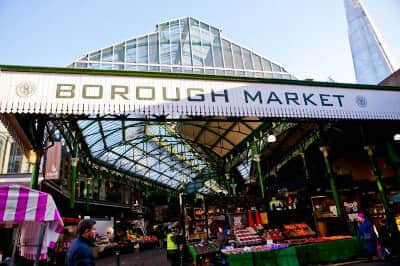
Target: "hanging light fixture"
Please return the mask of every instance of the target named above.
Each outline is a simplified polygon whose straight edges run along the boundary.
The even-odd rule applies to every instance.
[[[400,133],[396,133],[395,135],[394,133],[393,140],[396,141],[400,141]]]
[[[267,142],[270,143],[276,142],[277,140],[276,136],[274,135],[272,131],[269,131],[267,139]]]

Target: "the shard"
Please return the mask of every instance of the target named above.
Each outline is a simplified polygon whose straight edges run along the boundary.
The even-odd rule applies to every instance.
[[[388,76],[394,72],[394,68],[387,53],[384,48],[382,41],[379,38],[377,32],[374,28],[362,4],[359,0],[344,0],[345,7],[348,26],[348,32],[352,55],[353,62],[357,83],[366,84],[377,84]]]

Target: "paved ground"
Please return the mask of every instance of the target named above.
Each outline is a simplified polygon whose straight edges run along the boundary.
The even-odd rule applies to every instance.
[[[131,266],[149,266],[153,265],[158,266],[165,266],[169,265],[167,258],[167,254],[165,250],[159,249],[152,249],[150,250],[145,250],[138,253],[134,253],[124,254],[120,255],[120,265]],[[101,258],[96,261],[96,266],[112,266],[117,265],[117,261],[115,256],[110,256],[112,257]]]
[[[124,254],[120,255],[120,265],[123,266],[169,266],[169,263],[167,259],[167,255],[165,250],[159,249],[153,249],[149,250],[146,250],[139,253],[134,253]],[[354,261],[334,264],[330,264],[330,266],[385,266],[400,265],[400,258],[396,258],[391,262],[378,262],[380,261],[369,262],[365,259],[355,259]],[[96,263],[97,266],[117,266],[117,261],[115,256],[109,256],[111,257],[102,258],[98,259]],[[186,266],[193,265],[188,262],[184,265]]]
[[[358,259],[351,262],[340,263],[336,264],[332,264],[330,265],[341,266],[364,266],[389,266],[400,265],[400,258],[396,258],[389,261],[383,262],[376,259],[372,262],[369,262],[365,259]]]

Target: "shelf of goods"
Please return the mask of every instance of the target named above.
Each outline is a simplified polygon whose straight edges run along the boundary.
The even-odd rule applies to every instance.
[[[238,229],[234,231],[234,234],[238,244],[239,245],[243,246],[248,245],[258,245],[263,243],[264,241],[256,232],[253,228],[249,227],[245,229]]]
[[[194,230],[192,234],[190,234],[190,239],[201,239],[206,237],[206,231],[205,233],[206,224],[207,220],[206,222],[205,212],[203,209],[199,208],[194,208],[193,216],[194,215],[193,220]]]

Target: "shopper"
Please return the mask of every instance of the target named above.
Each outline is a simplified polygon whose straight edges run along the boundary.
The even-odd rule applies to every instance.
[[[81,221],[78,225],[78,238],[73,241],[66,255],[65,262],[65,266],[95,266],[96,263],[93,251],[94,243],[96,235],[96,222],[92,219],[86,219]]]
[[[168,228],[167,239],[167,256],[171,266],[175,266],[179,265],[179,252],[178,245],[176,241],[176,229],[174,229]]]
[[[362,238],[363,239],[367,249],[368,259],[368,261],[372,261],[374,255],[376,255],[377,247],[377,237],[374,231],[373,225],[372,224],[370,220],[366,217],[364,213],[360,213],[358,214],[359,224],[359,230],[357,235],[357,239],[358,239]]]
[[[392,244],[393,238],[391,230],[387,220],[383,219],[377,228],[378,236],[378,254],[380,258],[386,260],[390,260],[392,253]]]

